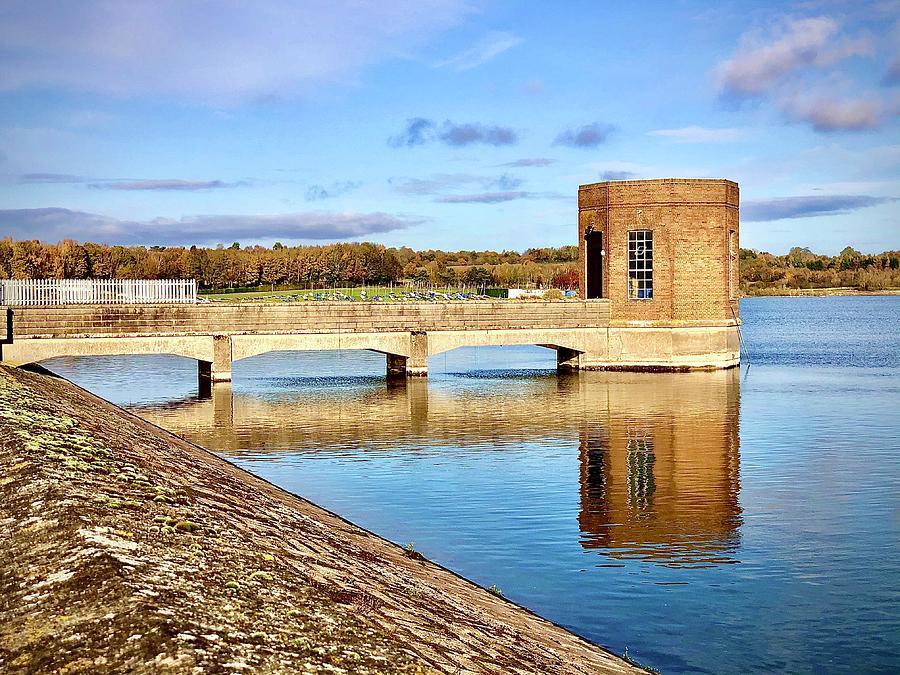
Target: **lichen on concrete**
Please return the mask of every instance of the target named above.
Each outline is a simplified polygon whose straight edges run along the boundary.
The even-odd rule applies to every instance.
[[[636,672],[628,663],[425,560],[410,557],[401,549],[73,386],[58,377],[0,367],[0,671],[13,673],[198,672],[464,673],[469,672]]]

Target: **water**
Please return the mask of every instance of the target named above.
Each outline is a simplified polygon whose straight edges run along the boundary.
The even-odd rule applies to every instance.
[[[268,354],[235,364],[233,386],[217,386],[211,399],[196,398],[196,363],[172,357],[118,357],[53,360],[48,367],[265,477],[399,543],[415,542],[416,550],[484,585],[497,584],[506,596],[595,641],[666,672],[898,672],[900,658],[900,297],[760,298],[741,302],[752,368],[715,373],[555,375],[553,352],[539,347],[463,349],[431,358],[429,380],[388,387],[383,376],[385,357],[370,353]]]

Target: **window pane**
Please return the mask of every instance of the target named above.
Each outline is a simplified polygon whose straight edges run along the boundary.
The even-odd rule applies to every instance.
[[[628,232],[628,299],[651,299],[653,294],[652,262],[653,258],[653,234],[651,230],[634,230]]]

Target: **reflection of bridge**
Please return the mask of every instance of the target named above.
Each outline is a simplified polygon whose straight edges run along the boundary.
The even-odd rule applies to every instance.
[[[739,382],[737,370],[694,373],[648,374],[630,373],[585,373],[577,377],[539,377],[516,380],[498,388],[476,387],[469,394],[455,386],[451,393],[416,379],[403,386],[363,386],[334,390],[299,387],[268,399],[232,392],[230,385],[213,388],[212,398],[138,409],[144,417],[211,449],[228,454],[252,453],[256,457],[279,456],[287,452],[375,452],[408,448],[410,452],[438,451],[448,445],[501,450],[509,445],[544,440],[578,442],[580,449],[580,525],[583,547],[599,549],[614,557],[652,560],[666,564],[713,564],[729,561],[740,527],[738,414],[739,410]]]
[[[428,357],[462,346],[537,344],[556,349],[561,367],[586,368],[605,359],[610,347],[608,300],[572,301],[402,303],[398,302],[329,302],[284,304],[225,304],[20,307],[6,310],[7,321],[0,328],[0,355],[5,363],[24,364],[61,356],[162,353],[179,355],[198,360],[201,374],[215,381],[231,380],[231,362],[271,351],[366,349],[386,354],[388,374],[426,375]]]

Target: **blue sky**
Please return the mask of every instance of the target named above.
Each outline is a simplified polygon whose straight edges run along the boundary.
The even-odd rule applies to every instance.
[[[309,243],[356,239],[417,248],[514,249],[575,243],[577,185],[611,178],[726,177],[742,184],[742,245],[780,253],[797,244],[830,254],[849,244],[868,252],[900,248],[900,2],[718,2],[600,3],[464,2],[460,0],[192,2],[10,1],[0,6],[0,236],[152,244]]]

